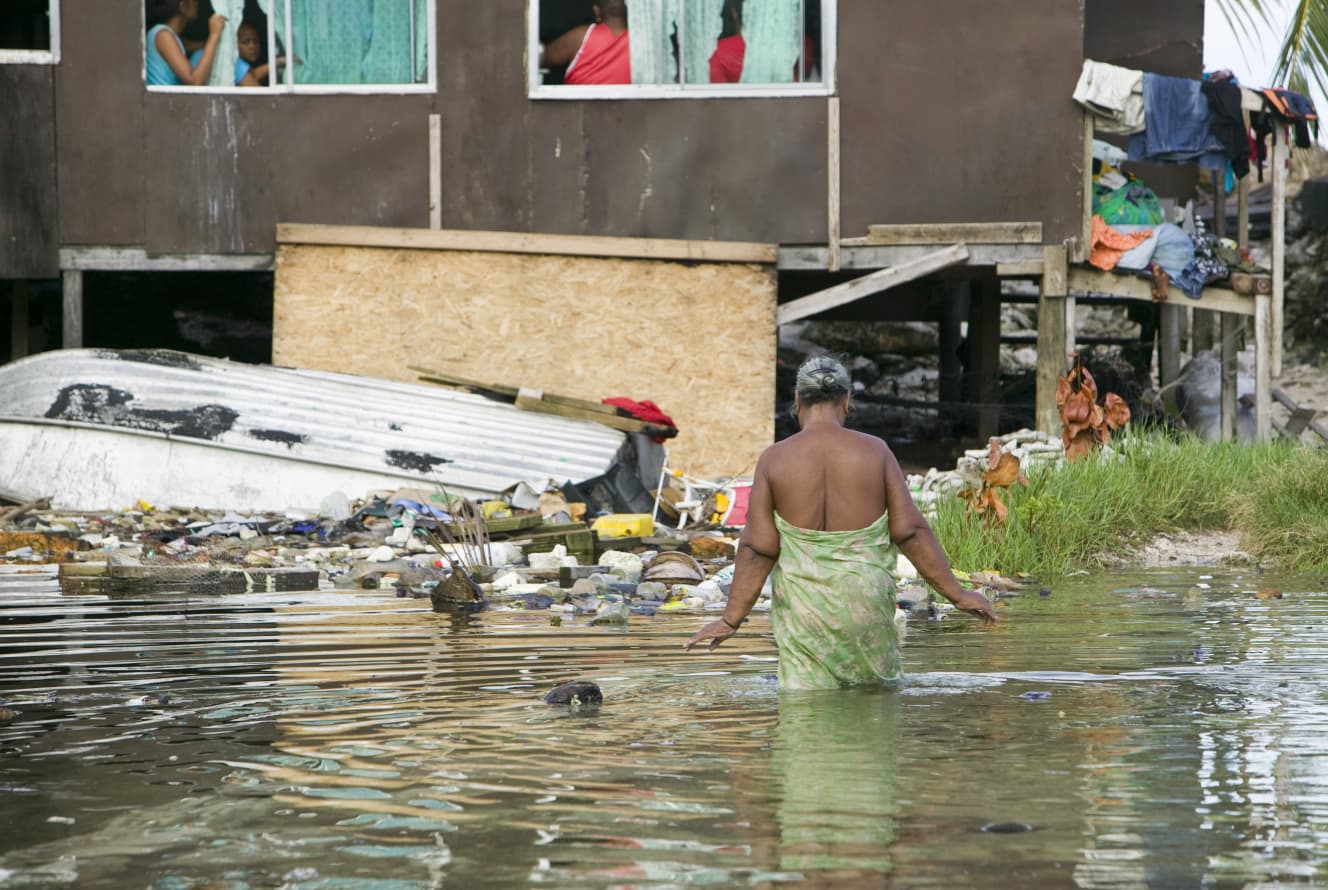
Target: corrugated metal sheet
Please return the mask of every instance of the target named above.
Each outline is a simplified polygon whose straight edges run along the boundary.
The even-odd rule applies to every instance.
[[[5,426],[21,425],[24,419],[68,427],[93,425],[182,442],[187,441],[226,451],[229,464],[235,453],[262,455],[331,469],[376,474],[398,485],[404,477],[466,493],[496,493],[521,480],[549,478],[579,482],[602,475],[615,465],[626,434],[597,424],[528,412],[480,396],[433,387],[339,374],[252,365],[167,351],[64,350],[43,353],[0,367],[0,410]],[[22,461],[24,455],[5,453],[6,461]]]

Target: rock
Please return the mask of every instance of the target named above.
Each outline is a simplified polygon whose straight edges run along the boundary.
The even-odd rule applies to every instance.
[[[602,692],[598,686],[592,682],[586,681],[575,681],[560,685],[549,692],[544,697],[544,701],[549,704],[564,705],[569,705],[573,707],[596,706],[601,704],[603,700]]]
[[[589,623],[594,626],[607,625],[627,625],[630,617],[630,608],[625,602],[602,602],[595,615]]]
[[[374,550],[366,557],[366,561],[375,562],[388,562],[393,560],[397,557],[394,550],[391,546],[383,545],[378,547]]]
[[[575,581],[567,592],[568,597],[579,598],[589,596],[593,596],[597,594],[597,587],[591,579],[587,578],[580,578]]]
[[[658,582],[643,582],[637,586],[635,593],[637,597],[644,602],[662,602],[668,597],[668,589],[666,585]]]
[[[642,558],[635,554],[622,551],[609,550],[604,552],[598,561],[601,565],[609,567],[614,575],[625,581],[635,583],[640,580],[644,567]]]

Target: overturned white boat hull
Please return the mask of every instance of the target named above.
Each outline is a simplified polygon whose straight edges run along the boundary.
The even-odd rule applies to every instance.
[[[0,367],[0,492],[23,499],[51,498],[53,506],[80,511],[127,507],[141,500],[156,506],[223,508],[246,511],[313,510],[338,490],[352,499],[380,489],[444,487],[452,493],[473,497],[497,494],[519,481],[549,479],[582,483],[607,475],[633,446],[626,434],[598,424],[533,413],[470,393],[363,377],[247,364],[162,350],[62,350],[35,355]]]

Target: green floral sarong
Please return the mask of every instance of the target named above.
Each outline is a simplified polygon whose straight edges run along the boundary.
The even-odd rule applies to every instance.
[[[815,531],[792,526],[776,513],[775,522],[780,538],[780,554],[772,572],[773,592],[771,618],[779,653],[778,680],[781,689],[822,689],[861,684],[902,680],[898,641],[894,618],[895,605],[893,568],[897,554],[889,538],[887,514],[866,528],[846,531]]]

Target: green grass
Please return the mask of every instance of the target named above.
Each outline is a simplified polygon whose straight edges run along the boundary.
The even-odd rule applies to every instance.
[[[1136,436],[1113,441],[1118,458],[1088,458],[1031,477],[1029,488],[1013,487],[1004,498],[1011,508],[1006,525],[988,528],[957,498],[942,497],[933,526],[953,565],[966,570],[990,569],[1051,579],[1100,565],[1106,556],[1125,556],[1160,533],[1181,530],[1231,529],[1240,532],[1243,549],[1264,564],[1300,571],[1328,571],[1328,449],[1314,449],[1278,442],[1254,445]]]

